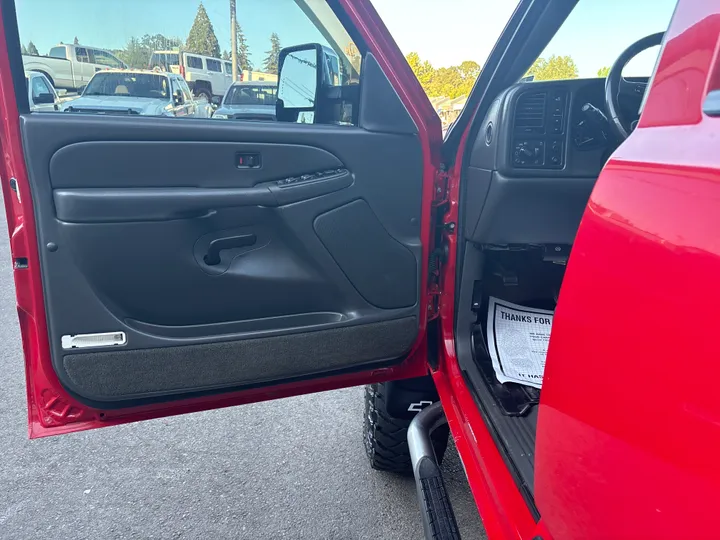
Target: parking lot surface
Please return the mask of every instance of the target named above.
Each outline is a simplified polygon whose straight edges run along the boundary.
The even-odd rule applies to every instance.
[[[109,428],[31,441],[27,439],[24,369],[16,311],[7,233],[0,233],[0,389],[2,400],[0,413],[0,539],[212,538],[367,539],[422,539],[422,530],[413,480],[370,470],[362,446],[363,389],[355,388]],[[483,538],[482,528],[459,458],[451,445],[444,464],[445,477],[464,539]]]

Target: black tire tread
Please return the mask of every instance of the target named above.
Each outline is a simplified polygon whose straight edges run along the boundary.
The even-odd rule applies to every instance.
[[[383,382],[365,386],[364,441],[364,445],[372,468],[404,475],[412,475],[412,470],[407,437],[407,432],[411,419],[395,418],[387,414],[387,404]],[[432,437],[437,460],[441,464],[448,442],[448,430],[446,425],[440,427],[433,432]]]

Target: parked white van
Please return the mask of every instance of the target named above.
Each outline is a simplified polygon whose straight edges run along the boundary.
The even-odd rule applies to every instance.
[[[219,98],[223,96],[232,83],[232,63],[218,58],[181,51],[154,51],[149,62],[149,69],[160,68],[169,72],[181,74],[196,97],[204,96],[209,102],[214,97]]]
[[[106,69],[126,69],[127,65],[111,53],[103,49],[77,44],[59,44],[51,49],[48,56],[22,55],[25,71],[32,71],[44,74],[55,88],[60,88],[74,91],[87,84],[96,72]]]

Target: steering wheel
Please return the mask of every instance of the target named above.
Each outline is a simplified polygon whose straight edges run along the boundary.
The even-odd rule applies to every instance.
[[[629,61],[643,51],[650,48],[661,44],[665,32],[660,32],[645,37],[630,45],[617,59],[611,68],[605,83],[605,100],[611,129],[617,138],[622,142],[627,138],[632,130],[632,126],[621,118],[619,99],[619,94],[633,95],[642,98],[649,83],[631,81],[623,78],[622,71]]]

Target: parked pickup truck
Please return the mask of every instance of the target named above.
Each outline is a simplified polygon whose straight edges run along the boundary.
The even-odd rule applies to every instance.
[[[210,118],[211,106],[207,101],[194,99],[185,81],[180,75],[158,71],[138,70],[108,70],[96,74],[85,88],[81,96],[70,102],[63,108],[63,112],[126,115],[165,116],[181,117],[185,116],[206,118]]]
[[[59,44],[51,49],[48,56],[22,55],[25,71],[33,71],[43,73],[55,88],[60,88],[74,91],[87,84],[96,72],[105,69],[124,69],[128,66],[109,52],[101,49],[77,44]]]

